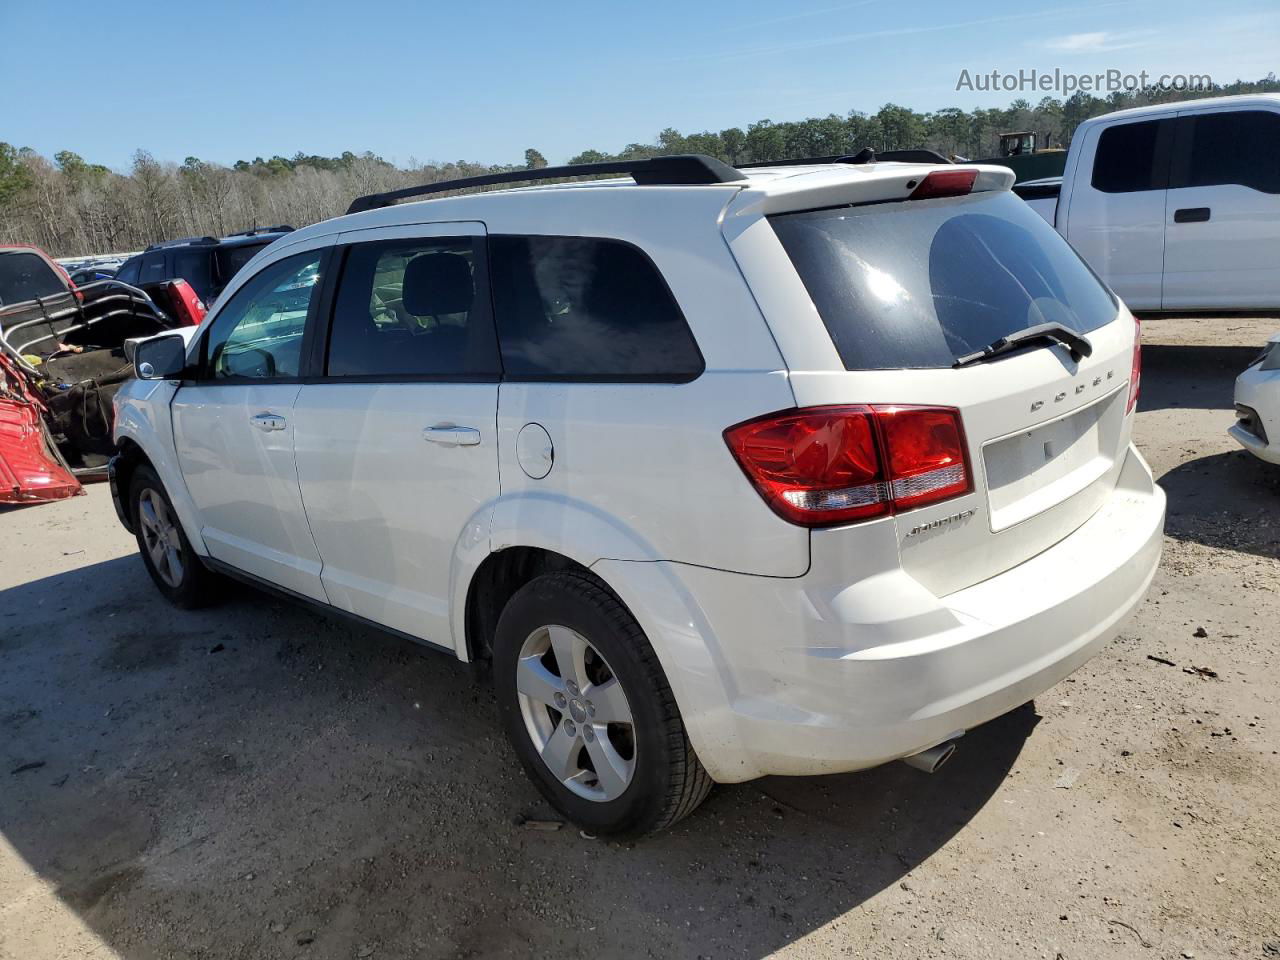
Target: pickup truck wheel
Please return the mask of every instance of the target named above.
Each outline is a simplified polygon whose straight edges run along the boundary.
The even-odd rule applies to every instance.
[[[541,575],[517,591],[500,616],[495,638],[494,681],[505,731],[529,776],[552,804],[569,819],[591,831],[607,834],[639,835],[666,828],[694,811],[713,785],[691,746],[666,678],[640,626],[622,604],[595,578],[575,571]]]
[[[180,607],[190,609],[206,605],[213,597],[216,575],[207,569],[191,547],[161,482],[151,467],[141,466],[135,470],[131,485],[129,505],[140,553],[148,572],[161,593],[171,602]]]

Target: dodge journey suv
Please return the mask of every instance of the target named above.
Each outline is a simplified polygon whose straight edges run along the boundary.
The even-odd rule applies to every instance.
[[[701,156],[514,172],[359,198],[348,215],[284,235],[237,274],[201,327],[144,341],[135,351],[136,378],[117,393],[113,493],[156,587],[180,607],[205,602],[220,576],[234,576],[490,667],[503,726],[528,775],[562,813],[590,830],[633,835],[666,827],[693,811],[715,782],[857,770],[900,758],[932,770],[965,731],[1029,701],[1092,657],[1144,595],[1159,559],[1165,498],[1129,439],[1139,384],[1138,324],[1047,223],[1008,190],[1013,176],[1004,168],[875,161],[859,158],[739,170]],[[458,195],[463,187],[606,172],[620,177]],[[447,188],[453,196],[396,205]]]

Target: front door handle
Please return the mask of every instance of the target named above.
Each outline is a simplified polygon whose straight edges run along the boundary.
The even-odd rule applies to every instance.
[[[265,432],[280,431],[284,430],[287,426],[287,422],[285,418],[281,416],[269,413],[254,415],[249,418],[252,425]]]
[[[1174,214],[1174,223],[1206,222],[1210,220],[1211,212],[1210,208],[1206,207],[1200,207],[1198,208],[1184,208],[1176,210]]]
[[[428,427],[423,430],[423,438],[430,442],[448,446],[468,446],[481,444],[481,435],[479,430],[470,427],[449,425]]]

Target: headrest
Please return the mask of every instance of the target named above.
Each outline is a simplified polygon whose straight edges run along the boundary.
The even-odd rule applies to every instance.
[[[474,288],[469,260],[462,255],[451,253],[422,254],[409,262],[402,278],[402,305],[405,311],[414,316],[431,316],[469,312],[474,298]]]

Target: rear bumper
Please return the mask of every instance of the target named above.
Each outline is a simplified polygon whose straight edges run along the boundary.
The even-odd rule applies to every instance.
[[[700,758],[717,781],[737,781],[768,774],[803,775],[858,770],[918,752],[1019,706],[1065,678],[1099,650],[1142,599],[1158,566],[1166,501],[1140,456],[1130,447],[1115,494],[1088,522],[1050,549],[1004,573],[946,597],[934,597],[898,567],[850,585],[827,582],[820,571],[838,567],[816,555],[808,575],[786,581],[669,564],[700,608],[680,625],[671,614],[645,627],[670,631],[657,643]],[[708,654],[700,657],[688,628],[700,629]],[[708,672],[715,671],[723,696],[712,698]]]

